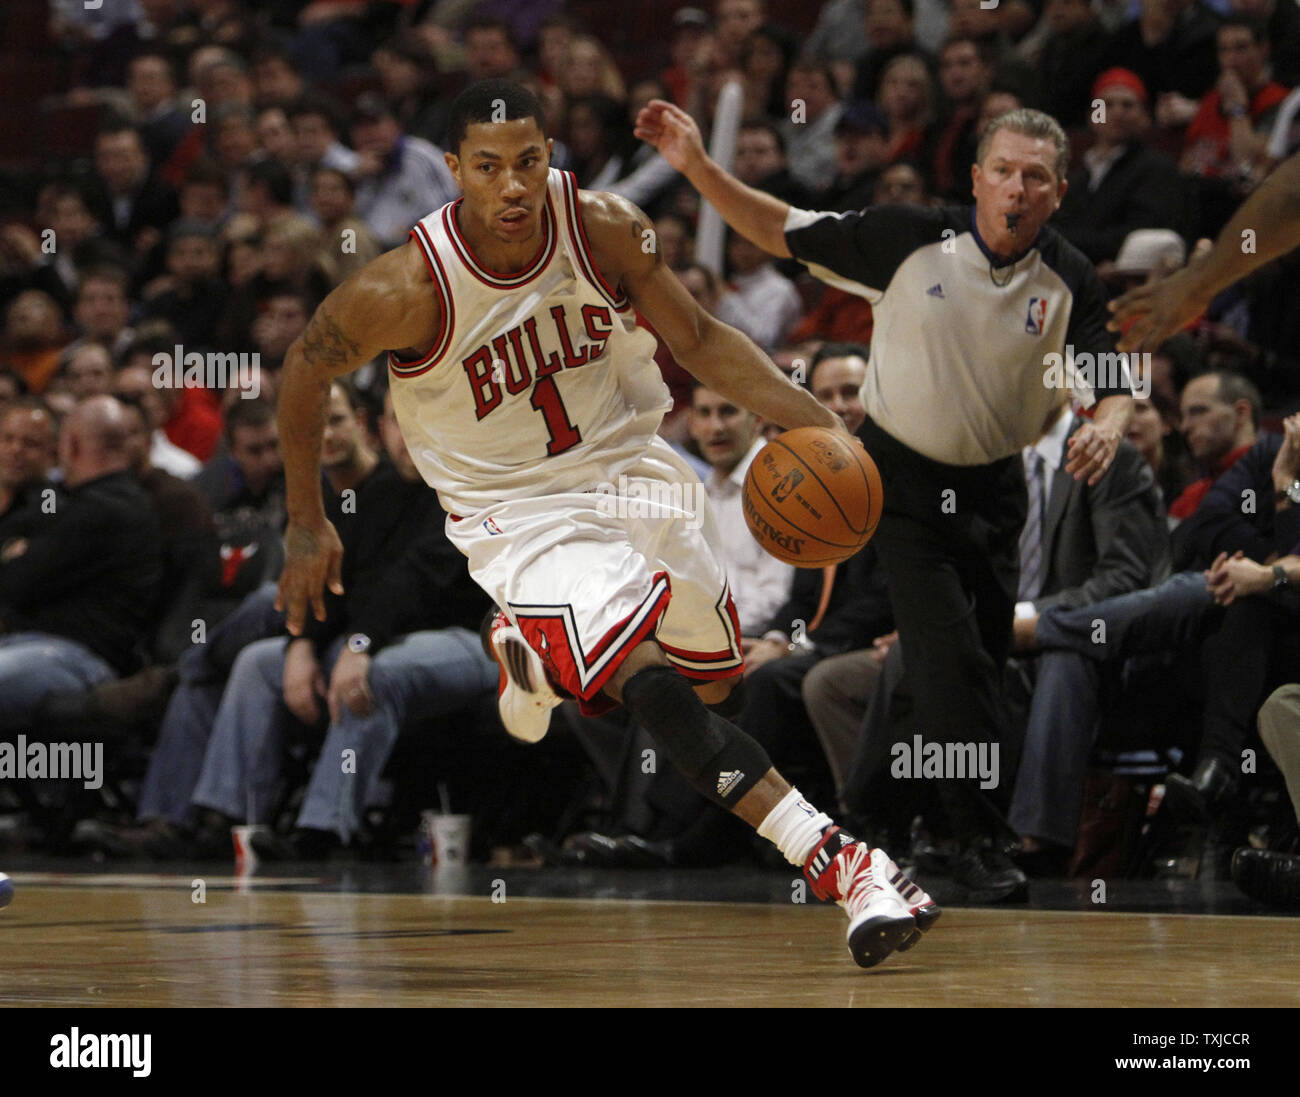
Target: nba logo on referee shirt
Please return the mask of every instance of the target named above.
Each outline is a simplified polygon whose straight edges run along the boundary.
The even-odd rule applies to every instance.
[[[1045,324],[1046,298],[1036,297],[1030,297],[1025,329],[1027,333],[1034,335],[1041,335]]]

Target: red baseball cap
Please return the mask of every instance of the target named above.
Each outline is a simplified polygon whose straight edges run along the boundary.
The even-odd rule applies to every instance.
[[[1144,104],[1148,102],[1148,95],[1146,87],[1140,77],[1131,70],[1120,67],[1113,67],[1103,72],[1096,78],[1092,90],[1093,98],[1100,98],[1106,88],[1116,86],[1126,87],[1134,93]]]

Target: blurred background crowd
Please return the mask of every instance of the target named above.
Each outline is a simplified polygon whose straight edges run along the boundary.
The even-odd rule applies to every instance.
[[[1179,266],[1300,143],[1300,7],[1295,0],[968,0],[653,0],[628,6],[601,0],[104,0],[7,0],[0,19],[0,736],[107,741],[104,788],[0,779],[0,843],[67,853],[228,857],[231,822],[266,823],[268,856],[318,857],[338,848],[391,856],[439,794],[475,818],[475,855],[504,848],[570,864],[705,864],[753,856],[744,832],[666,771],[643,767],[645,735],[564,712],[539,748],[511,743],[495,720],[496,671],[478,644],[485,604],[443,536],[436,498],[418,480],[392,419],[381,360],[334,388],[322,457],[324,480],[347,551],[347,589],[312,636],[289,643],[273,603],[285,513],[275,413],[278,367],[324,295],[458,193],[443,160],[449,102],[480,78],[511,77],[541,96],[555,166],[574,172],[581,187],[619,192],[649,213],[664,257],[702,307],[745,332],[855,427],[872,335],[872,307],[729,233],[719,254],[696,254],[699,196],[631,130],[638,110],[656,97],[678,103],[709,133],[721,89],[736,80],[744,98],[732,169],[743,181],[807,209],[967,203],[978,138],[992,118],[1022,105],[1052,113],[1072,139],[1068,194],[1052,225],[1091,259],[1114,294]],[[1059,471],[1069,415],[1044,438],[1047,564],[1022,593],[998,805],[1034,871],[1194,872],[1203,846],[1292,842],[1296,817],[1262,748],[1259,780],[1242,780],[1240,754],[1258,746],[1259,710],[1295,679],[1296,604],[1243,580],[1233,605],[1217,603],[1202,574],[1225,551],[1269,568],[1300,540],[1273,485],[1300,476],[1300,443],[1285,427],[1300,401],[1300,255],[1293,252],[1224,292],[1193,325],[1157,350],[1126,447],[1104,484],[1087,490]],[[800,785],[925,863],[942,864],[944,824],[922,792],[889,777],[889,744],[908,736],[906,671],[896,667],[887,584],[869,549],[834,573],[794,572],[759,551],[740,520],[738,488],[767,427],[693,382],[662,345],[657,358],[675,402],[663,432],[694,460],[728,531],[729,568],[749,652],[747,728]],[[1070,640],[1070,611],[1127,625],[1137,612],[1113,599],[1154,590],[1180,621],[1178,635],[1104,663]],[[201,374],[178,386],[157,368],[179,352],[257,362],[257,392]],[[1160,814],[1146,793],[1181,767],[1176,823],[1202,827],[1193,855],[1150,839]],[[1260,508],[1243,513],[1240,491],[1259,491]]]

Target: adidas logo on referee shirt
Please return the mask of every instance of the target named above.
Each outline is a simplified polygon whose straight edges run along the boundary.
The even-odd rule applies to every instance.
[[[942,289],[941,284],[937,283],[926,291],[928,295],[942,299],[946,299]]]
[[[717,791],[720,796],[725,796],[727,792],[739,782],[744,776],[743,771],[721,771],[719,775],[717,783]]]

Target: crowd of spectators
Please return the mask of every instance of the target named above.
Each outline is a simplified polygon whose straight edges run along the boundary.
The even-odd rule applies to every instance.
[[[296,785],[309,787],[271,855],[311,855],[354,840],[402,727],[453,736],[487,718],[496,675],[472,634],[485,607],[441,532],[436,504],[414,477],[386,404],[383,362],[372,362],[335,390],[321,462],[353,576],[324,628],[290,644],[272,603],[286,513],[275,414],[279,365],[323,296],[459,193],[443,158],[450,99],[474,80],[509,76],[541,95],[556,166],[645,208],[665,259],[702,307],[742,330],[854,427],[873,334],[871,305],[728,233],[718,255],[697,254],[698,196],[632,129],[638,110],[655,97],[677,102],[709,130],[722,88],[737,80],[744,104],[732,163],[739,179],[803,209],[967,203],[978,140],[992,118],[1023,105],[1052,113],[1072,140],[1068,193],[1051,225],[1091,259],[1114,294],[1179,266],[1300,143],[1300,5],[1294,0],[1003,0],[825,0],[792,30],[775,0],[662,3],[655,41],[627,42],[614,20],[586,21],[563,0],[424,0],[410,4],[135,0],[94,9],[51,3],[49,34],[61,52],[65,82],[46,109],[93,113],[97,125],[80,154],[43,163],[30,205],[5,211],[0,255],[0,735],[53,734],[113,718],[146,726],[137,823],[92,805],[77,842],[114,853],[212,853],[231,822],[274,823]],[[1026,456],[1027,481],[1048,514],[1018,609],[1007,769],[994,799],[1037,868],[1063,873],[1076,846],[1090,761],[1099,745],[1184,759],[1178,817],[1219,822],[1246,799],[1239,761],[1270,691],[1297,678],[1287,659],[1300,625],[1286,589],[1219,605],[1213,584],[1236,552],[1270,568],[1300,543],[1292,502],[1274,492],[1300,477],[1300,437],[1287,419],[1300,404],[1300,254],[1291,253],[1222,293],[1196,322],[1153,354],[1122,457],[1098,488],[1075,485],[1059,466],[1077,416],[1066,414]],[[930,800],[888,777],[888,744],[904,733],[910,684],[889,615],[886,582],[869,550],[838,571],[794,573],[758,552],[739,518],[738,488],[766,426],[693,383],[661,344],[658,360],[676,403],[663,432],[695,460],[723,522],[749,657],[750,709],[740,721],[784,765],[812,771],[851,817],[907,846],[914,817],[941,834]],[[578,857],[618,848],[636,864],[723,858],[735,845],[713,808],[647,785],[569,718],[604,783],[610,844],[577,843]],[[255,363],[221,381],[171,369],[191,356]],[[1192,718],[1172,703],[1133,729],[1133,708],[1153,695],[1200,699]],[[31,813],[33,798],[0,781],[0,812]],[[1104,658],[1085,635],[1099,617],[1113,624]],[[294,742],[319,761],[300,770],[282,763]]]

